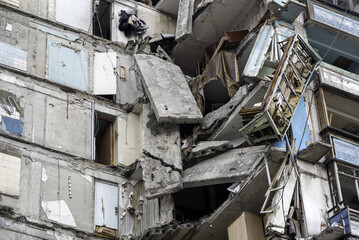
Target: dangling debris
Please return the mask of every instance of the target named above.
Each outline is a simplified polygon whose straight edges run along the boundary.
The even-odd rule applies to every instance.
[[[135,33],[139,35],[143,35],[146,33],[146,29],[148,29],[148,28],[145,22],[137,17],[135,11],[127,11],[121,10],[119,24],[119,30],[124,32],[127,37],[131,36],[134,32]]]

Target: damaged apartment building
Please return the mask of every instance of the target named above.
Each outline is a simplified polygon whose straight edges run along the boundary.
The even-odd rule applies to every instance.
[[[79,239],[206,240],[307,239],[320,240],[359,239],[359,0],[77,0],[0,0],[0,240],[75,240]]]

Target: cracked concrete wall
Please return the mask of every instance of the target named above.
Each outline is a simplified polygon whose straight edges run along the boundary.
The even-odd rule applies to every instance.
[[[174,208],[174,202],[172,196],[169,194],[163,196],[159,198],[151,199],[144,197],[145,193],[144,182],[131,180],[122,184],[120,188],[120,210],[119,214],[120,218],[120,235],[135,236],[141,235],[143,230],[167,224],[173,220],[173,216],[172,212]]]
[[[332,198],[330,188],[328,182],[329,182],[327,173],[326,166],[318,164],[312,164],[304,161],[298,160],[297,162],[300,169],[300,189],[302,197],[302,204],[304,219],[304,232],[305,236],[315,235],[320,233],[322,229],[320,224],[326,223],[328,216],[326,212],[333,207]]]
[[[17,95],[24,103],[24,122],[22,138],[32,142],[80,156],[86,158],[90,158],[91,154],[91,105],[89,101],[84,100],[73,94],[68,95],[58,89],[42,89],[38,86],[36,87],[20,80],[9,74],[0,74],[0,82],[2,89]],[[24,88],[24,85],[31,85],[27,88]],[[72,133],[77,132],[77,134]]]
[[[50,216],[44,212],[44,204],[51,202],[65,201],[61,206],[60,217],[61,223],[75,227],[85,231],[91,232],[93,229],[94,199],[93,178],[86,179],[81,174],[59,166],[43,163],[42,166],[42,171],[46,171],[48,178],[46,181],[41,180],[41,205],[40,218],[45,221],[49,219]],[[68,206],[70,217],[64,218],[66,213],[63,204]],[[72,218],[73,222],[66,220]],[[52,210],[53,214],[57,213]]]
[[[143,176],[145,192],[145,196],[150,199],[164,195],[168,193],[172,193],[182,189],[181,173],[182,169],[182,162],[180,146],[180,138],[179,125],[172,123],[158,123],[154,113],[151,109],[150,104],[143,104],[142,120],[142,131],[141,138],[143,153],[140,159],[140,163],[143,170],[142,174]]]
[[[182,183],[181,172],[174,170],[170,167],[162,165],[161,162],[156,159],[149,157],[143,157],[140,161],[143,172],[143,177],[145,189],[145,196],[150,199],[162,196],[169,193],[173,193],[178,191],[182,189]]]
[[[182,170],[182,163],[180,145],[180,133],[178,124],[170,123],[165,123],[159,124],[156,119],[155,115],[151,108],[150,104],[143,104],[143,122],[141,138],[142,140],[142,148],[146,155],[156,159],[171,167],[180,171]]]
[[[71,84],[71,81],[67,80],[68,83],[64,83],[58,79],[56,81],[56,74],[50,71],[54,69],[54,62],[62,60],[63,64],[58,63],[55,67],[56,72],[65,69],[60,73],[66,75],[66,68],[73,64],[67,64],[67,62],[75,61],[73,63],[77,68],[74,76],[79,76],[79,70],[86,79],[79,89],[90,93],[93,92],[93,77],[94,52],[104,52],[113,50],[123,57],[131,57],[123,53],[123,46],[116,44],[111,44],[111,46],[105,46],[105,41],[95,39],[85,33],[81,33],[66,29],[60,26],[54,26],[45,21],[20,14],[10,9],[0,6],[0,17],[2,20],[0,26],[0,42],[6,43],[27,52],[27,64],[26,73],[41,78],[51,79],[52,81],[75,88],[80,84]],[[50,53],[52,43],[56,42],[59,49],[69,50],[69,47],[74,49],[74,53],[81,55],[82,62],[78,64],[78,60],[74,61],[73,57],[66,55],[64,51],[58,51],[58,53]],[[136,79],[129,78],[126,83],[126,87],[132,89],[134,84],[136,84]],[[126,64],[121,60],[117,63],[124,65],[129,69],[132,66],[129,61],[125,60]],[[134,88],[135,94],[137,94],[137,89]],[[76,50],[82,50],[79,52]]]
[[[26,144],[0,137],[0,152],[21,157],[22,159],[20,186],[20,194],[18,198],[1,194],[0,204],[3,206],[8,206],[13,208],[15,213],[26,217],[27,221],[34,223],[39,223],[51,226],[51,223],[59,224],[73,229],[91,233],[93,232],[94,214],[94,179],[101,179],[121,184],[127,180],[117,173],[106,172],[99,167],[90,162],[78,162],[74,159],[69,157]],[[52,217],[43,211],[46,204],[50,204],[58,201],[63,202],[61,209],[61,213],[65,214],[63,206],[67,206],[69,210],[67,214],[71,215],[75,224],[65,220],[65,216],[60,217],[56,215],[56,208],[50,207],[55,215]]]

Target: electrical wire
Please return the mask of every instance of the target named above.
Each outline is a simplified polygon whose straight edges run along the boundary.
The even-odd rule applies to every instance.
[[[314,93],[312,90],[312,93],[311,100],[309,104],[309,108],[307,116],[305,123],[305,127],[304,127],[299,145],[298,149],[299,151],[307,128],[309,116],[310,116],[313,102],[314,98]],[[284,199],[283,201],[284,195],[284,190],[289,180],[290,176],[289,174],[287,178],[285,181],[281,190],[282,190],[282,193],[280,198],[277,203],[273,204],[272,203],[272,208],[276,206],[281,202],[282,204],[283,216],[284,222],[286,222],[286,218],[284,208],[283,209],[284,203]],[[324,60],[332,48],[338,36],[341,29],[342,25],[344,21],[345,16],[343,16],[341,23],[331,44],[324,55],[322,59],[320,60],[318,66]],[[345,14],[347,12],[348,6],[347,6],[345,10]],[[291,170],[294,168],[294,165],[292,165]]]
[[[338,36],[341,29],[342,25],[344,21],[345,16],[343,15],[341,23],[331,44],[324,55],[322,59],[320,60],[318,65],[320,65],[322,61],[323,62],[327,55],[329,53],[333,46]],[[312,95],[311,100],[309,104],[309,108],[308,113],[303,131],[300,142],[298,149],[299,151],[300,149],[308,123],[308,121],[311,111],[313,101],[314,97],[314,93],[312,90]],[[347,13],[348,8],[348,4],[345,10],[344,14]]]

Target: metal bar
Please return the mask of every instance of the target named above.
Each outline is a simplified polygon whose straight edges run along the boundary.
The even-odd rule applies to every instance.
[[[294,112],[292,108],[285,97],[285,96],[281,88],[280,89],[280,85],[278,88],[282,95],[284,100],[288,106],[292,114],[294,113],[292,112]]]
[[[341,175],[351,178],[355,180],[359,180],[359,177],[354,176],[344,172],[338,171],[338,174]]]
[[[304,67],[308,69],[309,71],[309,69],[303,61],[295,49],[294,47],[293,50],[293,51]]]
[[[265,195],[267,195],[270,191],[272,187],[275,183],[281,176],[284,170],[284,166],[286,162],[289,155],[289,152],[287,152],[285,157],[282,163],[281,164],[280,168],[278,169],[269,187],[267,190]]]
[[[275,106],[276,110],[274,111],[273,116],[275,115],[277,111],[280,113],[284,121],[286,121],[286,124],[289,122],[287,118],[286,119],[282,112],[280,108],[280,104],[278,108],[278,106],[276,103]]]
[[[359,200],[359,190],[358,179],[353,180],[355,181],[356,192],[357,194],[358,202]],[[355,178],[356,178],[356,171],[357,170],[353,169],[353,173]]]
[[[93,99],[91,106],[91,160],[95,160],[95,135],[94,137],[95,132],[93,131],[95,131],[94,127],[95,125],[94,121],[95,123],[95,102]]]
[[[353,2],[352,0],[348,0],[349,9],[352,11],[354,11],[354,7]]]
[[[292,93],[296,96],[297,96],[297,95],[293,88],[292,87],[292,86],[289,81],[285,72],[283,72],[284,77],[286,81],[287,85],[290,89]]]
[[[269,213],[273,212],[273,210],[265,211],[266,206],[269,199],[270,194],[269,194],[265,196],[265,199],[263,205],[262,205],[260,213],[262,214]]]
[[[298,79],[301,83],[303,86],[304,84],[301,78],[297,72],[295,67],[291,61],[291,60],[288,59],[289,64],[291,67],[294,73]]]
[[[291,144],[290,146],[289,141],[286,133],[285,138],[286,142],[288,146],[290,153],[294,168],[295,172],[297,176],[298,177],[299,177],[299,173],[298,172],[297,167],[294,156],[293,154]]]
[[[271,183],[272,182],[271,180],[269,168],[267,158],[268,157],[264,156],[264,160],[267,177],[269,187]]]
[[[333,162],[334,172],[336,184],[337,185],[338,199],[339,197],[338,201],[340,202],[343,201],[342,193],[339,179],[338,168],[337,164],[334,160]]]
[[[1,98],[0,99],[0,103],[5,111],[10,115],[12,114],[12,113],[8,107],[5,100]]]

